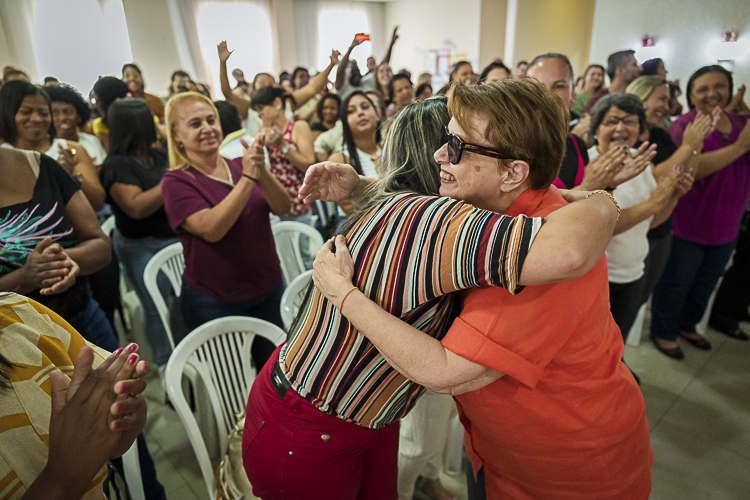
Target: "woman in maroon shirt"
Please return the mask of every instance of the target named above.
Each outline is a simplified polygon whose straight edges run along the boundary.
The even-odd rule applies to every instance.
[[[290,199],[282,185],[265,167],[263,149],[265,138],[260,133],[252,147],[247,146],[242,158],[228,160],[220,156],[219,149],[223,137],[216,109],[211,101],[201,94],[191,92],[178,95],[170,100],[166,113],[170,171],[165,174],[161,184],[164,205],[171,228],[179,235],[184,248],[185,264],[181,302],[183,318],[191,330],[210,320],[231,315],[254,316],[282,327],[279,308],[284,287],[268,214],[283,215],[290,210]],[[253,356],[259,369],[272,352],[274,347],[267,340],[253,344]]]

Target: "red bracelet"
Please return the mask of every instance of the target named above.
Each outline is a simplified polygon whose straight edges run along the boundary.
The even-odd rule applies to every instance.
[[[357,286],[353,286],[352,289],[349,290],[344,297],[339,308],[340,313],[344,314],[342,313],[343,309],[344,303],[348,296],[355,290],[357,290]]]

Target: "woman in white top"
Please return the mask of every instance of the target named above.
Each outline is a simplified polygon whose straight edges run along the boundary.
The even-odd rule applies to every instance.
[[[10,120],[12,115],[15,125],[15,130],[8,129],[2,131],[5,141],[4,147],[13,147],[18,149],[38,151],[54,158],[73,176],[81,183],[81,189],[95,211],[103,208],[106,194],[99,180],[97,171],[91,158],[82,144],[64,139],[55,137],[55,128],[52,122],[52,111],[50,98],[44,89],[22,81],[16,81],[3,85],[0,100],[3,104],[3,122]]]
[[[609,279],[611,313],[625,340],[638,312],[644,279],[644,262],[649,250],[647,235],[650,228],[659,225],[668,218],[680,197],[692,187],[693,177],[690,171],[683,171],[682,165],[673,165],[669,159],[655,167],[650,163],[655,153],[655,146],[649,146],[646,141],[636,150],[632,149],[647,126],[646,114],[639,98],[631,94],[611,94],[601,99],[592,110],[591,131],[598,144],[588,151],[591,160],[612,148],[624,148],[630,151],[625,157],[625,162],[641,162],[645,167],[639,174],[618,186],[613,193],[623,212],[616,225],[613,237],[606,250]]]
[[[378,178],[379,173],[376,167],[376,163],[380,155],[380,140],[379,119],[374,104],[366,94],[360,91],[354,91],[343,102],[341,108],[341,122],[343,126],[343,146],[339,148],[330,156],[329,161],[337,163],[344,163],[352,165],[359,174],[367,177]]]
[[[90,109],[78,90],[68,84],[62,84],[58,87],[50,87],[46,89],[51,101],[52,116],[57,138],[79,143],[87,152],[95,166],[100,166],[106,158],[106,154],[99,140],[93,135],[81,132],[81,128],[89,121],[91,113]]]

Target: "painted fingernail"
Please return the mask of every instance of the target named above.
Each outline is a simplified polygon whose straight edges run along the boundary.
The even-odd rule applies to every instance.
[[[114,357],[119,357],[119,356],[123,351],[124,350],[123,348],[119,348],[113,353]]]
[[[128,352],[131,353],[135,351],[137,347],[138,347],[136,343],[131,343],[124,349]]]
[[[135,364],[138,359],[138,355],[134,354],[131,354],[126,362],[131,365],[134,364]]]
[[[116,413],[119,414],[121,413],[123,409],[123,405],[119,404],[118,404],[116,408]]]
[[[121,427],[122,426],[120,422],[118,421],[117,421],[113,423],[113,430],[119,430]]]

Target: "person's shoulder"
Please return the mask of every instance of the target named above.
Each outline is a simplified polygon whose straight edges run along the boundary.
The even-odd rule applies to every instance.
[[[653,127],[649,129],[649,142],[653,143],[668,144],[675,144],[668,130],[661,127]]]

